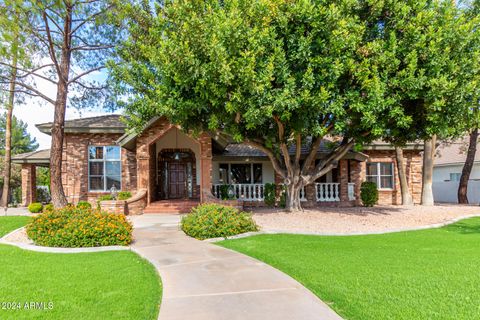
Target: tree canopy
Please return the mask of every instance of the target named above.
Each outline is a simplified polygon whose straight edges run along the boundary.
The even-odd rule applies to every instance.
[[[12,155],[35,151],[39,146],[35,138],[32,138],[27,129],[27,124],[17,118],[14,115],[12,118]],[[0,156],[3,156],[5,151],[4,149],[5,145],[5,113],[0,115]]]
[[[450,1],[404,1],[310,0],[300,1],[274,0],[192,1],[158,1],[154,7],[148,2],[140,1],[123,9],[129,21],[130,33],[119,52],[122,63],[112,69],[132,125],[140,127],[156,115],[164,115],[187,130],[221,131],[239,142],[243,142],[262,150],[270,159],[277,173],[283,177],[288,191],[287,207],[299,208],[298,193],[300,188],[314,181],[332,168],[354,144],[362,145],[380,137],[399,144],[437,134],[452,135],[457,132],[459,115],[467,113],[465,100],[472,99],[474,82],[466,70],[472,68],[469,47],[474,27]],[[331,144],[332,153],[315,165],[314,161],[322,139],[341,136],[341,141]],[[302,145],[310,151],[306,157],[301,154]]]

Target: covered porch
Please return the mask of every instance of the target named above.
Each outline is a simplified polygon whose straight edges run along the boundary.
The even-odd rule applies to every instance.
[[[45,149],[16,155],[12,157],[12,163],[15,164],[21,165],[21,182],[22,180],[21,188],[22,196],[20,206],[27,206],[31,203],[37,201],[37,189],[36,172],[37,167],[49,167],[50,161],[50,149]]]

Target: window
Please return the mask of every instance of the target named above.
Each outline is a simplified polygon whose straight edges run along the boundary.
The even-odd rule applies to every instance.
[[[262,173],[262,163],[234,164],[221,163],[219,166],[219,183],[226,184],[230,183],[233,184],[261,184],[263,180]]]
[[[114,186],[119,190],[121,190],[121,151],[119,146],[89,146],[89,191],[96,191],[107,192]]]
[[[460,181],[461,173],[450,173],[450,181],[458,181],[456,182]]]
[[[367,163],[367,169],[366,176],[367,180],[375,183],[379,189],[393,189],[394,185],[393,164],[392,162],[374,162],[372,163]]]

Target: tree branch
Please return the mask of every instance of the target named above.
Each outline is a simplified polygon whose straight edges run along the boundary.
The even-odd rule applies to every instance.
[[[284,179],[287,177],[285,170],[282,168],[280,163],[278,159],[272,150],[257,142],[252,141],[248,139],[247,138],[244,142],[244,143],[253,147],[265,153],[269,158],[276,172]]]
[[[307,158],[306,158],[302,168],[302,175],[306,175],[310,170],[310,168],[314,160],[316,159],[317,153],[320,147],[321,143],[321,142],[325,136],[326,135],[322,135],[322,136],[317,137],[315,141],[313,142],[312,143],[309,154],[308,154]],[[326,134],[327,134],[333,130],[333,124],[330,124],[327,128]]]
[[[42,15],[45,25],[46,33],[48,41],[48,49],[52,60],[58,73],[59,77],[62,77],[61,69],[60,69],[55,53],[54,46],[54,42],[50,32],[48,21],[46,14],[46,9],[42,11]]]
[[[326,159],[321,161],[315,168],[308,182],[311,183],[318,179],[332,169],[335,162],[341,159],[351,148],[355,143],[354,139],[351,139],[350,141],[341,146],[331,153]]]
[[[54,100],[43,94],[43,93],[31,86],[22,82],[20,82],[16,81],[15,84],[24,88],[27,90],[31,91],[33,93],[23,92],[25,93],[38,96],[42,98],[53,105],[55,105],[55,100]]]
[[[87,17],[80,23],[74,28],[72,30],[70,33],[70,35],[72,35],[76,33],[78,29],[80,29],[82,26],[96,18],[98,16],[106,12],[110,9],[114,7],[114,5],[110,5],[105,8]]]
[[[68,84],[75,82],[79,79],[86,75],[96,71],[98,71],[102,69],[106,68],[106,66],[99,66],[99,67],[91,69],[80,74],[76,76],[70,80],[69,79]]]

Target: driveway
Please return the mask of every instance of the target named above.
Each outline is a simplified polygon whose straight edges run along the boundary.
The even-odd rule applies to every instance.
[[[274,268],[247,256],[212,244],[187,237],[178,227],[180,216],[150,215],[130,217],[134,225],[134,241],[132,248],[156,267],[161,277],[163,285],[163,294],[159,317],[162,320],[216,320],[257,319],[261,320],[332,319],[341,319],[335,312],[295,280]]]

